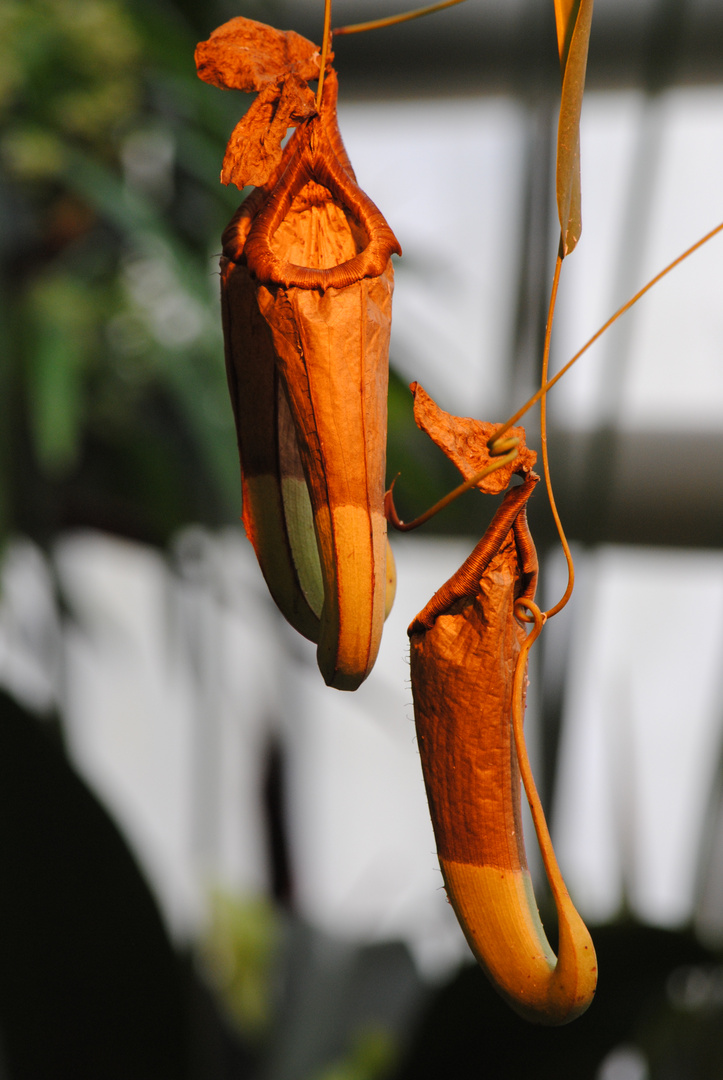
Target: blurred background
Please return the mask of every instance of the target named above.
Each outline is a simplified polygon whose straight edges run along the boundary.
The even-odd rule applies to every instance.
[[[600,987],[591,1010],[568,1029],[539,1031],[509,1013],[474,966],[443,894],[418,761],[408,676],[406,625],[477,542],[495,507],[471,492],[417,535],[393,538],[400,586],[376,670],[354,696],[323,687],[312,648],[287,628],[270,602],[242,526],[235,432],[226,391],[218,296],[219,236],[242,196],[217,182],[226,139],[250,99],[199,82],[192,51],[219,23],[241,14],[320,40],[322,0],[0,0],[0,924],[0,1080],[78,1077],[228,1080],[420,1080],[441,1075],[656,1080],[717,1078],[723,1073],[723,770],[721,766],[723,621],[723,241],[716,240],[668,278],[596,346],[552,394],[550,444],[555,495],[576,555],[578,583],[572,606],[547,626],[530,671],[528,734],[564,875],[599,949]],[[470,0],[424,21],[336,41],[341,129],[360,183],[383,211],[405,250],[396,263],[388,467],[402,518],[418,513],[457,482],[455,471],[414,426],[407,383],[415,378],[450,412],[501,421],[535,389],[557,232],[552,183],[559,83],[552,2]],[[553,363],[559,367],[632,292],[723,217],[723,3],[719,0],[596,0],[582,131],[583,236],[563,270]],[[564,574],[543,492],[529,510],[542,561],[545,605],[562,594]],[[335,0],[335,25],[389,13],[383,0]],[[540,909],[550,926],[549,899],[530,843]]]

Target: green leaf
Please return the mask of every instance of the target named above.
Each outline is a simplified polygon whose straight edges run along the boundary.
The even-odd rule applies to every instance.
[[[41,279],[30,293],[28,315],[33,347],[29,351],[28,381],[31,422],[37,456],[43,467],[50,473],[64,473],[74,464],[78,451],[84,407],[83,376],[91,354],[93,314],[93,301],[83,283],[63,274]]]
[[[559,52],[562,70],[562,90],[558,131],[556,185],[558,212],[561,229],[563,254],[567,255],[574,249],[581,233],[580,134],[580,117],[584,90],[593,5],[593,0],[555,0],[555,11]]]

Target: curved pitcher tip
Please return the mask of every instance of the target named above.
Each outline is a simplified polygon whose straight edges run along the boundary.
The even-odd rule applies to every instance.
[[[559,913],[559,951],[557,959],[549,946],[538,912],[528,870],[473,865],[439,858],[448,896],[475,956],[497,991],[518,1014],[528,1021],[545,1026],[561,1026],[579,1017],[592,1003],[597,983],[597,962],[593,942],[587,929],[572,905]]]

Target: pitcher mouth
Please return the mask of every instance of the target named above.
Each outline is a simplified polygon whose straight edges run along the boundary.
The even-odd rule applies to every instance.
[[[342,289],[365,278],[381,276],[392,253],[401,254],[401,248],[393,232],[372,200],[361,190],[338,157],[321,119],[317,116],[305,123],[294,137],[295,149],[284,171],[253,220],[244,247],[244,252],[249,270],[261,284],[325,291],[330,288]],[[272,240],[294,200],[309,182],[316,182],[328,190],[337,202],[351,214],[366,234],[367,244],[356,256],[336,266],[325,269],[300,266],[280,258],[272,249]]]

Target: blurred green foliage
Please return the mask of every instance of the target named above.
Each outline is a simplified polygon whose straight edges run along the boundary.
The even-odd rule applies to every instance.
[[[381,1026],[360,1031],[352,1040],[352,1046],[346,1057],[324,1069],[318,1080],[375,1080],[382,1077],[388,1077],[397,1055],[397,1044],[393,1035]]]
[[[243,95],[218,93],[197,81],[193,59],[195,43],[229,14],[205,5],[203,26],[192,26],[182,7],[153,0],[0,0],[0,532],[22,531],[45,543],[62,527],[92,525],[160,544],[187,520],[228,521],[237,518],[240,500],[234,429],[225,389],[217,285],[218,237],[241,196],[217,183],[226,138],[247,103]]]
[[[248,101],[243,94],[221,92],[197,80],[193,58],[195,43],[239,10],[220,3],[200,6],[177,0],[0,0],[0,538],[19,531],[46,545],[61,528],[91,526],[161,545],[188,520],[215,524],[239,519],[240,493],[235,433],[225,384],[218,293],[220,234],[242,196],[217,181],[226,141]],[[413,516],[458,482],[457,473],[415,428],[408,389],[393,378],[390,397],[389,474],[403,473],[397,492],[402,515]],[[448,531],[485,528],[470,518],[480,500],[467,499],[447,512],[433,527]],[[273,3],[246,4],[243,13],[273,21]]]
[[[221,2],[200,6],[179,0],[0,0],[0,538],[19,531],[46,545],[61,528],[91,526],[161,545],[188,520],[215,524],[239,519],[240,493],[235,433],[225,384],[218,293],[220,234],[242,196],[217,181],[226,141],[248,101],[243,94],[221,92],[197,80],[193,58],[195,43],[239,10]],[[414,427],[409,390],[393,377],[390,395],[389,475],[403,472],[397,493],[401,515],[414,516],[458,482],[457,473]],[[449,510],[431,528],[446,531],[484,529],[475,516],[479,501],[468,498]],[[273,2],[246,3],[243,14],[273,20]]]
[[[200,950],[203,972],[234,1024],[248,1041],[255,1044],[267,1036],[271,1025],[274,993],[273,976],[281,943],[282,929],[280,917],[276,907],[264,897],[240,897],[227,891],[215,890],[210,897],[211,917],[209,928]]]

